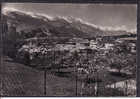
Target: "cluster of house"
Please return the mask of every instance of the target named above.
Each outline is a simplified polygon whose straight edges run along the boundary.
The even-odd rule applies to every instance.
[[[73,38],[68,40],[70,41],[55,44],[55,46],[50,48],[49,49],[48,45],[44,44],[46,46],[43,46],[43,44],[39,46],[37,46],[37,42],[38,42],[37,38],[33,38],[29,40],[28,41],[27,45],[23,45],[19,50],[20,51],[28,51],[30,53],[35,53],[33,52],[45,54],[49,51],[68,51],[72,52],[76,51],[87,50],[85,49],[95,50],[99,51],[100,49],[100,52],[103,52],[103,56],[104,55],[115,48],[124,49],[119,45],[123,44],[124,46],[124,42],[123,40],[117,40],[114,42],[102,42],[101,38],[91,39],[92,40],[80,38]],[[130,42],[126,44],[125,45],[127,45],[126,48],[128,50],[132,53],[136,53],[136,44],[132,42]]]
[[[113,49],[113,47],[114,45],[110,43],[106,43],[102,44],[104,43],[99,43],[99,41],[97,40],[92,40],[94,39],[91,40],[79,38],[72,38],[74,39],[70,39],[69,41],[62,44],[56,44],[56,48],[54,49],[64,50],[68,50],[73,51],[78,50],[89,49],[93,49],[94,51],[94,49],[98,50],[99,49],[106,50]]]
[[[115,46],[117,47],[121,47],[123,45],[124,46],[125,44],[125,50],[126,50],[134,54],[136,53],[136,40],[134,39],[118,39],[114,42],[116,42]]]

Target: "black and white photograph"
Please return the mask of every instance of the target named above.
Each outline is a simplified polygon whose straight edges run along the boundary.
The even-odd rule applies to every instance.
[[[79,4],[75,3],[2,3],[2,11],[1,15],[2,29],[2,42],[3,52],[1,64],[1,69],[2,73],[0,75],[2,83],[0,87],[0,96],[16,96],[23,97],[21,96],[60,97],[64,96],[67,97],[132,97],[136,97],[136,69],[137,65],[136,60],[137,59],[136,54],[137,28],[137,4],[123,4],[83,3]]]

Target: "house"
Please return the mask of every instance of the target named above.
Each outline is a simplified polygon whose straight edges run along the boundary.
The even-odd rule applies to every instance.
[[[98,43],[94,40],[90,40],[90,48],[93,49],[97,49],[97,47]]]
[[[86,46],[90,45],[89,44],[89,40],[88,39],[78,38],[73,38],[68,41],[71,42],[78,44],[82,44]]]
[[[136,53],[136,44],[134,43],[129,43],[128,45],[130,48],[131,53]]]
[[[113,47],[114,45],[110,43],[105,43],[104,47],[106,48],[104,49],[113,49]]]
[[[71,50],[75,49],[75,45],[65,44],[56,44],[55,48],[53,49],[62,51],[65,50]]]
[[[119,39],[118,39],[114,42],[119,43],[123,43],[123,41]]]

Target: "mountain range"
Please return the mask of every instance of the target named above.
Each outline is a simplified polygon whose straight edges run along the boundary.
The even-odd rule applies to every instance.
[[[35,32],[38,33],[42,33],[47,36],[56,37],[67,37],[74,38],[72,37],[85,38],[90,38],[100,36],[125,35],[129,35],[133,34],[133,33],[122,30],[114,31],[116,30],[104,30],[97,26],[93,24],[88,23],[78,18],[70,17],[59,17],[61,16],[55,17],[51,17],[47,15],[31,13],[28,13],[20,11],[8,11],[2,15],[3,19],[7,21],[6,22],[8,25],[8,27],[12,26],[16,27],[16,31],[20,33],[22,31],[27,34]]]

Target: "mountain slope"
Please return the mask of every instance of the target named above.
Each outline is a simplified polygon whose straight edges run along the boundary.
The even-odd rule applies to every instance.
[[[131,33],[124,31],[106,31],[102,30],[96,26],[89,24],[88,23],[81,20],[81,19],[70,17],[59,17],[61,16],[55,17],[50,17],[46,15],[32,14],[27,13],[18,11],[6,11],[8,12],[4,14],[3,17],[7,19],[7,23],[11,25],[9,26],[15,26],[17,31],[19,32],[24,31],[26,33],[32,33],[36,31],[37,34],[39,30],[40,32],[38,33],[43,33],[47,36],[62,37],[75,37],[86,38],[90,38],[99,36],[114,35],[121,35],[123,34],[130,35]],[[36,36],[35,34],[34,36]]]

